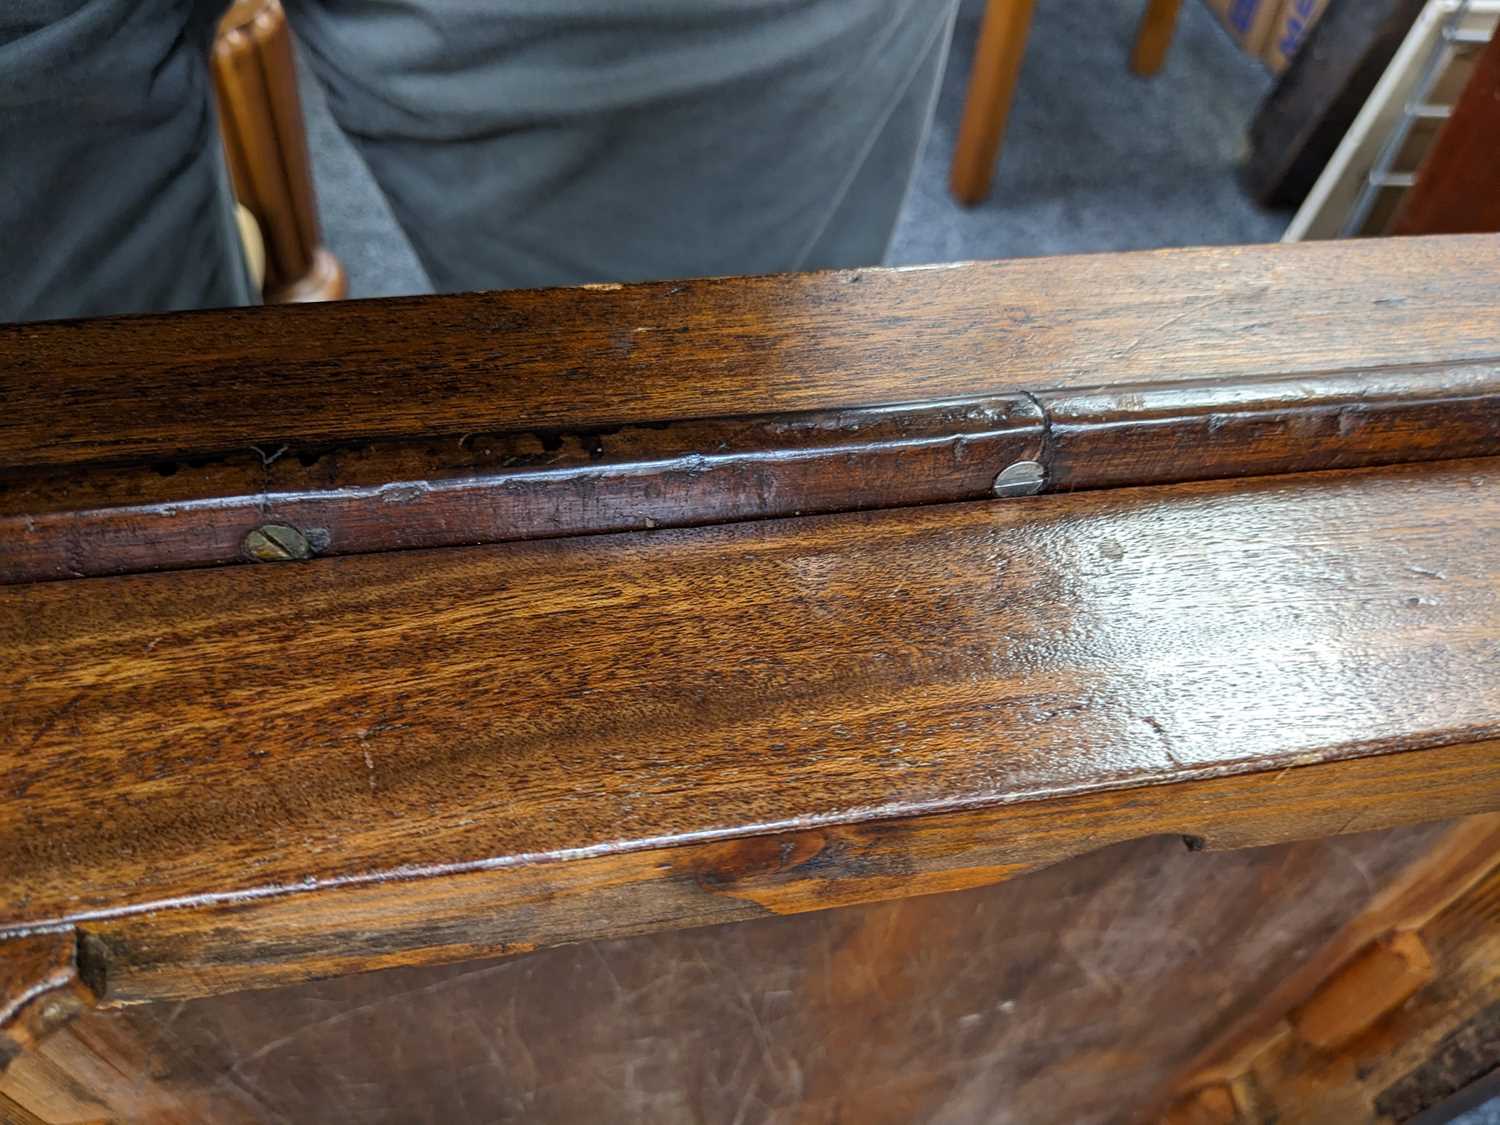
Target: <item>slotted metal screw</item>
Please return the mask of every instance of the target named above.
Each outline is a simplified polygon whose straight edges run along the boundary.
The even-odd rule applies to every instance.
[[[1041,464],[1035,461],[1023,460],[1014,463],[1005,468],[995,479],[993,490],[997,497],[1027,496],[1039,492],[1045,484],[1045,472]]]
[[[243,550],[248,557],[257,561],[276,562],[308,559],[312,553],[308,540],[299,530],[285,525],[269,524],[250,530],[243,542]]]

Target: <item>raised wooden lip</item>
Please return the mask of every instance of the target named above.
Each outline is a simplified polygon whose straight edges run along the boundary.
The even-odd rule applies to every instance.
[[[1500,726],[1491,729],[1448,732],[1423,740],[1387,741],[1324,755],[1307,753],[1249,759],[1210,768],[1183,768],[1154,776],[1081,783],[1075,786],[900,807],[887,807],[799,817],[541,851],[504,854],[438,864],[406,864],[364,872],[126,902],[115,906],[89,908],[24,921],[0,922],[0,941],[170,911],[237,907],[266,900],[388,884],[446,878],[696,848],[731,847],[758,839],[824,833],[866,826],[876,831],[953,816],[1004,814],[1028,806],[1068,805],[1070,801],[1097,798],[1107,800],[1148,790],[1212,782],[1233,783],[1235,779],[1283,775],[1298,769],[1315,779],[1317,768],[1392,756],[1414,756],[1431,752],[1437,757],[1492,755],[1496,763],[1494,775],[1500,781]],[[1214,835],[1211,824],[1180,830],[1195,851]],[[1499,792],[1476,807],[1487,810],[1500,800]]]
[[[14,467],[189,456],[277,441],[297,446],[513,428],[572,431],[585,426],[861,407],[876,403],[942,401],[1014,391],[1365,368],[1390,363],[1458,363],[1500,354],[1494,323],[1500,278],[1500,234],[1164,250],[910,267],[437,296],[0,326],[0,465]]]
[[[428,435],[335,448],[272,444],[167,462],[77,465],[0,474],[0,584],[255,562],[247,537],[263,526],[292,529],[301,558],[501,542],[973,500],[1007,494],[999,475],[1015,463],[1036,465],[1035,484],[1012,492],[1017,495],[1467,458],[1500,452],[1500,358],[1487,360],[1219,379],[1198,379],[1010,392],[978,398],[715,419],[669,419],[621,427],[594,426],[568,432],[504,431],[445,438]]]

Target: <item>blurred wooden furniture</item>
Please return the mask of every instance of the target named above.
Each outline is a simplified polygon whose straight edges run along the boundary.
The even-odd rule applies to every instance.
[[[1187,1068],[1165,1125],[1272,1125],[1299,1122],[1437,1122],[1500,1093],[1500,816],[1490,814],[1452,827],[1328,941],[1204,1050]]]
[[[1492,31],[1490,41],[1484,46],[1461,93],[1421,165],[1414,185],[1405,195],[1392,220],[1390,230],[1395,235],[1500,231],[1500,35]]]
[[[1249,128],[1250,151],[1242,173],[1246,189],[1265,207],[1296,207],[1302,203],[1353,124],[1424,7],[1425,0],[1334,0],[1308,34],[1302,47],[1257,110]]]
[[[1440,841],[1428,821],[1500,811],[1500,331],[1488,299],[1500,277],[1500,237],[1459,235],[481,294],[0,327],[0,690],[0,1054],[0,1112],[48,1121],[597,1120],[603,1104],[625,1120],[988,1120],[997,1104],[1037,1123],[1152,1109],[1198,1087],[1194,1057]]]
[[[221,21],[211,57],[223,139],[235,196],[258,223],[265,248],[264,299],[269,303],[334,300],[344,297],[348,285],[341,265],[322,243],[289,31],[280,0],[236,0]]]
[[[950,172],[950,188],[961,204],[976,205],[988,195],[1024,56],[1035,0],[988,0],[971,66],[969,84]],[[1148,0],[1130,57],[1131,70],[1138,75],[1152,75],[1160,69],[1174,33],[1181,0]]]
[[[1476,0],[1461,8],[1448,0],[1428,0],[1284,233],[1283,241],[1393,234],[1392,221],[1424,174],[1424,166],[1436,148],[1500,19],[1500,1]],[[1481,86],[1475,88],[1481,104],[1471,103],[1459,120],[1459,130],[1467,120],[1482,123],[1486,112]],[[1447,159],[1449,187],[1461,187],[1464,174]],[[1475,189],[1483,193],[1483,163],[1476,166]],[[1483,159],[1483,145],[1471,151]],[[1443,233],[1410,229],[1402,233]],[[1454,219],[1462,219],[1462,209],[1456,209]]]
[[[1023,61],[1035,0],[988,0],[971,65],[969,83],[950,173],[950,189],[960,202],[971,205],[979,203],[988,193]]]

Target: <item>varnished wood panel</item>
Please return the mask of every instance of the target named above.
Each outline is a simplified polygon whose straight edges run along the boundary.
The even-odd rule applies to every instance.
[[[1071,1125],[1123,1121],[1213,1030],[1262,997],[1305,950],[1319,945],[1429,845],[1433,826],[1231,853],[1192,853],[1168,837],[1127,843],[1000,886],[848,909],[581,945],[509,960],[387,971],[281,989],[91,1013],[15,1064],[0,1091],[20,1087],[26,1066],[81,1070],[78,1046],[88,1045],[150,1083],[101,1084],[111,1100],[138,1113],[187,1103],[199,1111],[191,1120],[379,1123],[572,1122],[613,1122],[900,1123]]]
[[[263,894],[203,896],[176,901],[166,909],[80,919],[94,974],[107,980],[110,1003],[197,996],[402,965],[516,954],[577,941],[820,910],[983,886],[1120,841],[1162,834],[1180,836],[1194,849],[1242,848],[1493,810],[1500,792],[1500,742],[1489,742],[961,812],[910,817],[548,862],[476,864],[467,870],[417,872],[327,886],[280,887]]]
[[[0,327],[0,463],[10,467],[158,456],[174,460],[231,448],[350,442],[397,436],[580,427],[924,401],[1043,388],[1087,387],[1113,383],[1319,371],[1483,359],[1499,354],[1495,293],[1500,290],[1500,239],[1492,235],[1443,238],[1167,251],[886,270],[499,293]]]
[[[443,552],[403,552],[306,564],[12,587],[0,593],[6,688],[5,922],[43,921],[211,889],[246,889],[507,855],[550,855],[924,812],[1500,735],[1500,675],[1490,657],[1499,628],[1500,478],[1491,462],[1454,462],[1362,473],[1129,490]]]
[[[0,860],[7,927],[74,921],[99,936],[113,995],[177,994],[422,955],[440,957],[675,924],[974,885],[1111,840],[1170,830],[1220,840],[1241,808],[1248,843],[1485,810],[1499,802],[1495,660],[1500,480],[1487,460],[1144,489],[509,546],[320,560],[308,564],[30,585],[0,592],[7,700]],[[1291,767],[1378,754],[1305,787],[1272,783]],[[1138,787],[1251,773],[1270,788],[1225,780],[1185,793]],[[925,823],[923,816],[984,807],[989,820]],[[345,926],[363,900],[369,941],[351,943]]]

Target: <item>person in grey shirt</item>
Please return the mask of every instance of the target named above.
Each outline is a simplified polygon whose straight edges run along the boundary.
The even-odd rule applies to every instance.
[[[439,291],[740,274],[877,264],[885,251],[931,115],[956,0],[284,0],[337,122],[356,143]],[[223,0],[8,0],[0,10],[0,318],[21,320],[251,303],[213,109],[207,52]]]

